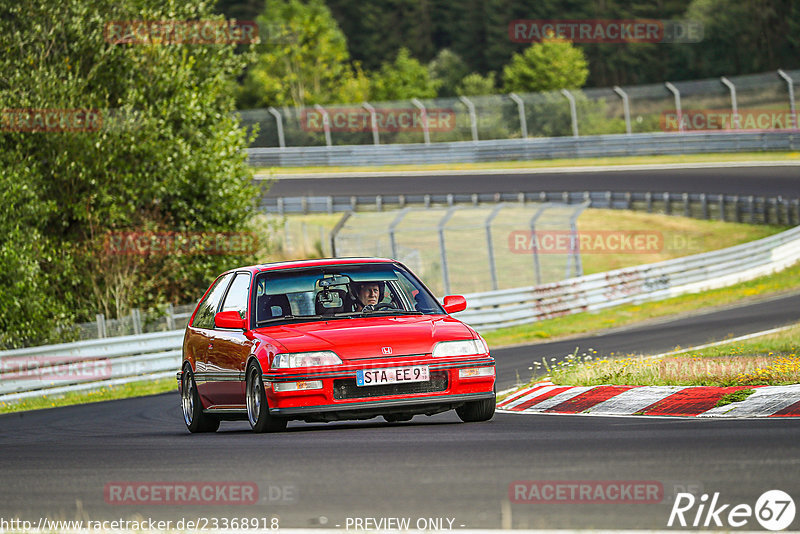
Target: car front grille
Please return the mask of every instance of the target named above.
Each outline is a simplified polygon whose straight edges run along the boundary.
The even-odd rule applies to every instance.
[[[430,375],[430,380],[425,382],[398,383],[369,386],[357,386],[355,378],[339,379],[334,380],[333,387],[333,397],[337,400],[402,395],[438,392],[445,391],[448,387],[448,371],[432,371]]]

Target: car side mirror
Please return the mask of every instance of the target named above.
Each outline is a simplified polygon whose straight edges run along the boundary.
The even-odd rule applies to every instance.
[[[215,326],[220,328],[245,329],[245,319],[241,318],[238,311],[232,310],[230,311],[225,311],[217,313],[214,318]]]
[[[462,296],[458,295],[452,295],[448,296],[445,296],[443,302],[443,306],[447,314],[450,314],[462,311],[466,309],[467,305],[466,299]]]

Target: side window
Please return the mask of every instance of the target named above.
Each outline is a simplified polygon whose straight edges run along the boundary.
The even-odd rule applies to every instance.
[[[240,317],[244,318],[246,313],[249,293],[250,277],[250,273],[237,273],[225,298],[221,311],[235,311],[239,312]]]
[[[216,310],[223,295],[233,274],[230,273],[217,279],[205,298],[200,304],[194,319],[192,326],[197,328],[212,329],[214,326],[214,317]]]

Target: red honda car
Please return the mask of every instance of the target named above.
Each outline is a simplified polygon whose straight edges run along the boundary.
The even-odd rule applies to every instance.
[[[410,420],[415,414],[431,415],[453,409],[464,422],[491,420],[495,409],[495,362],[479,333],[448,314],[466,309],[464,296],[446,296],[441,306],[422,282],[402,264],[385,258],[307,260],[259,265],[231,270],[218,277],[201,299],[189,323],[184,339],[182,368],[178,375],[184,420],[190,432],[216,432],[221,420],[248,420],[254,432],[282,431],[290,419],[318,422],[381,417],[390,422]]]

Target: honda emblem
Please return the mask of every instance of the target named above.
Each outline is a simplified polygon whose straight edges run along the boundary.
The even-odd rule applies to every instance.
[[[387,346],[388,347],[382,347],[382,353],[386,355],[392,354],[392,348]]]

